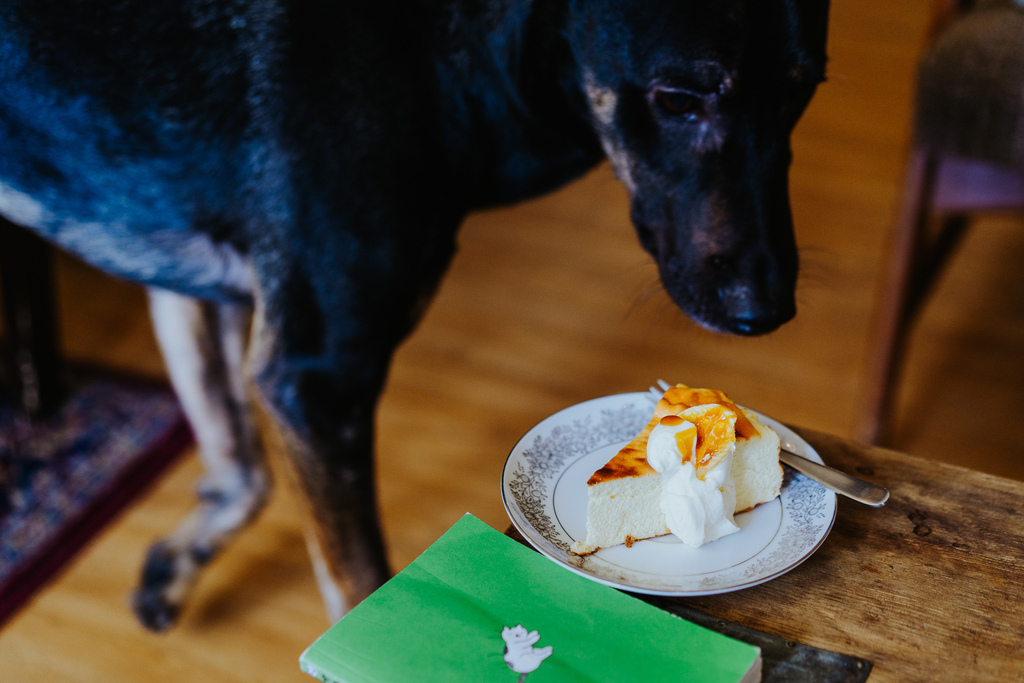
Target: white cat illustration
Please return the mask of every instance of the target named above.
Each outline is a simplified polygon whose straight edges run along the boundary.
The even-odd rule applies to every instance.
[[[552,646],[537,648],[531,647],[541,638],[538,631],[528,632],[521,624],[512,628],[504,627],[502,633],[502,638],[505,642],[504,659],[509,668],[513,671],[520,674],[519,683],[523,683],[528,673],[535,671],[546,658],[552,654]]]

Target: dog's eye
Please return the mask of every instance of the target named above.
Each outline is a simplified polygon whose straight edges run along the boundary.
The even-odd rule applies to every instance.
[[[654,100],[657,105],[666,111],[674,115],[681,116],[691,119],[697,118],[703,110],[703,101],[701,97],[685,90],[659,88],[654,91]]]

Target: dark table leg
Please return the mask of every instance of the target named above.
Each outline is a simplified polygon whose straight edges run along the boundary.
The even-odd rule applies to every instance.
[[[63,398],[62,372],[57,329],[51,246],[32,233],[0,217],[0,278],[8,354],[6,360],[9,373],[21,404],[29,415],[35,418],[47,415],[58,407]]]

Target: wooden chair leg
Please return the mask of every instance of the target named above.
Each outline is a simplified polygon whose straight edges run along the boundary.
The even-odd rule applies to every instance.
[[[51,246],[25,229],[0,218],[0,282],[9,352],[8,366],[21,406],[33,418],[43,417],[56,409],[64,396],[57,329]]]
[[[926,239],[936,175],[936,160],[923,151],[915,151],[909,163],[903,198],[889,249],[888,262],[883,281],[880,306],[876,314],[875,328],[871,343],[864,409],[858,431],[858,438],[865,443],[885,443],[890,436],[892,415],[899,371],[904,351],[909,319],[907,315],[911,283],[919,270]]]
[[[959,246],[970,225],[970,219],[967,213],[954,213],[942,218],[937,236],[927,244],[924,252],[918,260],[917,268],[911,275],[911,279],[908,285],[908,293],[904,316],[904,325],[911,326],[950,258]]]

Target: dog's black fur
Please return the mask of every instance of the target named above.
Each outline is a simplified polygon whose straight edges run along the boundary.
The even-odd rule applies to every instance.
[[[6,0],[0,7],[0,212],[110,272],[152,287],[158,331],[211,470],[195,515],[150,554],[136,600],[137,613],[150,628],[170,625],[196,572],[263,503],[268,482],[237,371],[246,352],[249,372],[279,426],[320,531],[311,542],[328,604],[335,617],[388,576],[376,515],[371,453],[374,409],[395,347],[410,332],[453,254],[457,227],[470,210],[540,195],[578,176],[607,155],[632,196],[632,217],[642,243],[657,262],[665,288],[685,312],[710,329],[746,335],[769,332],[793,317],[797,260],[787,193],[790,132],[824,75],[828,0],[413,0],[399,4],[348,0]],[[255,309],[251,343],[246,351],[242,328],[250,305]],[[182,341],[173,335],[184,324],[193,333]]]

